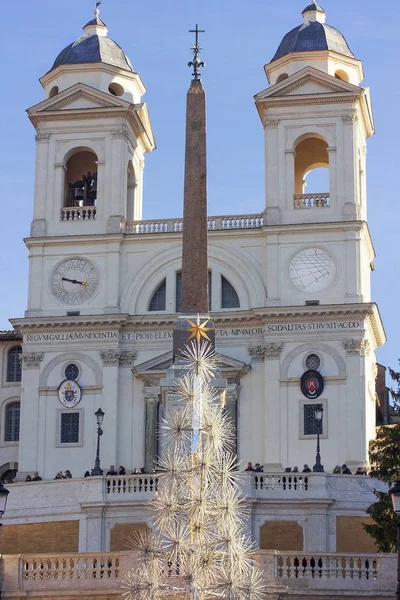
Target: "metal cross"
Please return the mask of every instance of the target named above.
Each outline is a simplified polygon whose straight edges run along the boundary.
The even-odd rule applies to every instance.
[[[201,67],[205,67],[205,63],[200,60],[200,56],[201,50],[199,43],[199,33],[203,33],[206,31],[198,29],[198,24],[196,24],[196,30],[189,30],[190,33],[194,33],[196,34],[194,46],[191,48],[193,52],[193,61],[189,62],[188,65],[189,67],[193,67],[193,71],[192,75],[195,80],[199,80],[201,75],[200,70]]]
[[[204,30],[199,30],[198,28],[198,24],[196,24],[196,29],[194,30],[189,30],[189,33],[195,33],[196,35],[195,42],[195,46],[199,47],[199,33],[203,33],[206,31]]]

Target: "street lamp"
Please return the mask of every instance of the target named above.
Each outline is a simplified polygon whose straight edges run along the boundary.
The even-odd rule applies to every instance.
[[[323,413],[324,409],[323,409],[322,405],[316,405],[314,411],[314,418],[316,423],[317,431],[317,445],[316,460],[315,464],[313,468],[313,472],[324,472],[324,468],[321,463],[320,446],[320,434],[322,430],[322,423]]]
[[[1,519],[5,511],[9,490],[5,488],[2,482],[0,480],[0,519]]]
[[[394,513],[396,514],[397,524],[397,551],[398,555],[397,574],[396,600],[400,600],[400,480],[397,480],[394,485],[389,491],[391,497]]]
[[[95,464],[94,469],[92,469],[92,476],[96,476],[103,475],[103,471],[100,467],[100,437],[103,433],[102,425],[104,418],[105,413],[99,408],[95,413],[97,424],[97,446]]]

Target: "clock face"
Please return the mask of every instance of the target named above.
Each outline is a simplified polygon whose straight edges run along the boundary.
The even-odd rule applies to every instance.
[[[336,267],[332,257],[329,253],[318,248],[308,248],[296,254],[292,259],[289,266],[289,276],[292,283],[296,288],[304,292],[311,293],[322,291],[328,287],[334,280],[336,273]]]
[[[67,304],[74,305],[82,304],[90,299],[96,290],[98,285],[98,272],[94,265],[86,259],[76,258],[71,258],[60,263],[54,270],[51,276],[51,290],[55,297],[60,301]]]

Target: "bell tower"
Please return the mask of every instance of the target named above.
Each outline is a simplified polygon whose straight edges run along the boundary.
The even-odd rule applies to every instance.
[[[369,90],[360,86],[364,75],[361,61],[355,57],[342,34],[326,22],[326,12],[314,1],[303,10],[303,22],[284,36],[273,58],[264,68],[271,87],[254,96],[265,134],[266,224],[286,233],[275,238],[269,236],[268,304],[281,306],[370,302],[370,271],[375,256],[367,226],[366,173],[366,141],[374,132]]]
[[[364,76],[361,61],[354,56],[342,34],[326,23],[326,12],[315,2],[305,8],[302,14],[304,22],[284,36],[272,60],[264,68],[271,87],[255,96],[255,100],[265,130],[266,172],[266,216],[268,224],[286,224],[366,220],[366,141],[374,132],[369,90],[359,86]]]
[[[141,219],[142,208],[144,154],[155,149],[154,140],[146,104],[141,101],[146,90],[141,78],[119,45],[108,37],[108,30],[96,9],[94,18],[84,26],[82,35],[59,54],[50,70],[41,78],[45,99],[39,104],[29,109],[27,113],[37,132],[36,178],[34,208],[31,237],[37,237],[110,233],[123,231],[125,221]]]

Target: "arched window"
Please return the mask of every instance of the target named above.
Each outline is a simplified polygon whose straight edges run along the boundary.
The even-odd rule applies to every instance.
[[[176,311],[177,313],[181,312],[181,308],[182,286],[182,272],[178,271],[176,274]],[[212,295],[212,279],[211,272],[209,269],[208,274],[208,297],[209,311],[211,311]]]
[[[5,425],[4,440],[7,442],[12,442],[19,441],[20,421],[20,402],[11,402],[6,406],[5,413]]]
[[[295,149],[295,208],[311,208],[326,207],[330,205],[329,190],[329,155],[327,142],[320,137],[310,134],[311,135],[301,140],[297,145]]]
[[[335,78],[348,82],[349,81],[349,77],[347,73],[343,70],[337,70],[335,73]]]
[[[279,83],[284,80],[288,78],[288,74],[286,73],[281,73],[278,77],[276,81],[276,83]]]
[[[49,98],[51,98],[55,96],[59,93],[59,89],[58,86],[53,86],[55,87],[52,87],[49,93]]]
[[[97,205],[97,155],[92,151],[86,148],[82,148],[73,153],[68,160],[66,164],[65,184],[65,207],[93,207]]]
[[[223,276],[221,274],[221,308],[225,309],[226,308],[240,308],[239,298],[235,290],[228,280]]]
[[[152,296],[149,306],[149,311],[162,311],[166,310],[166,280],[164,279]]]
[[[15,346],[9,350],[8,354],[7,367],[7,382],[21,382],[21,362],[22,346]]]

